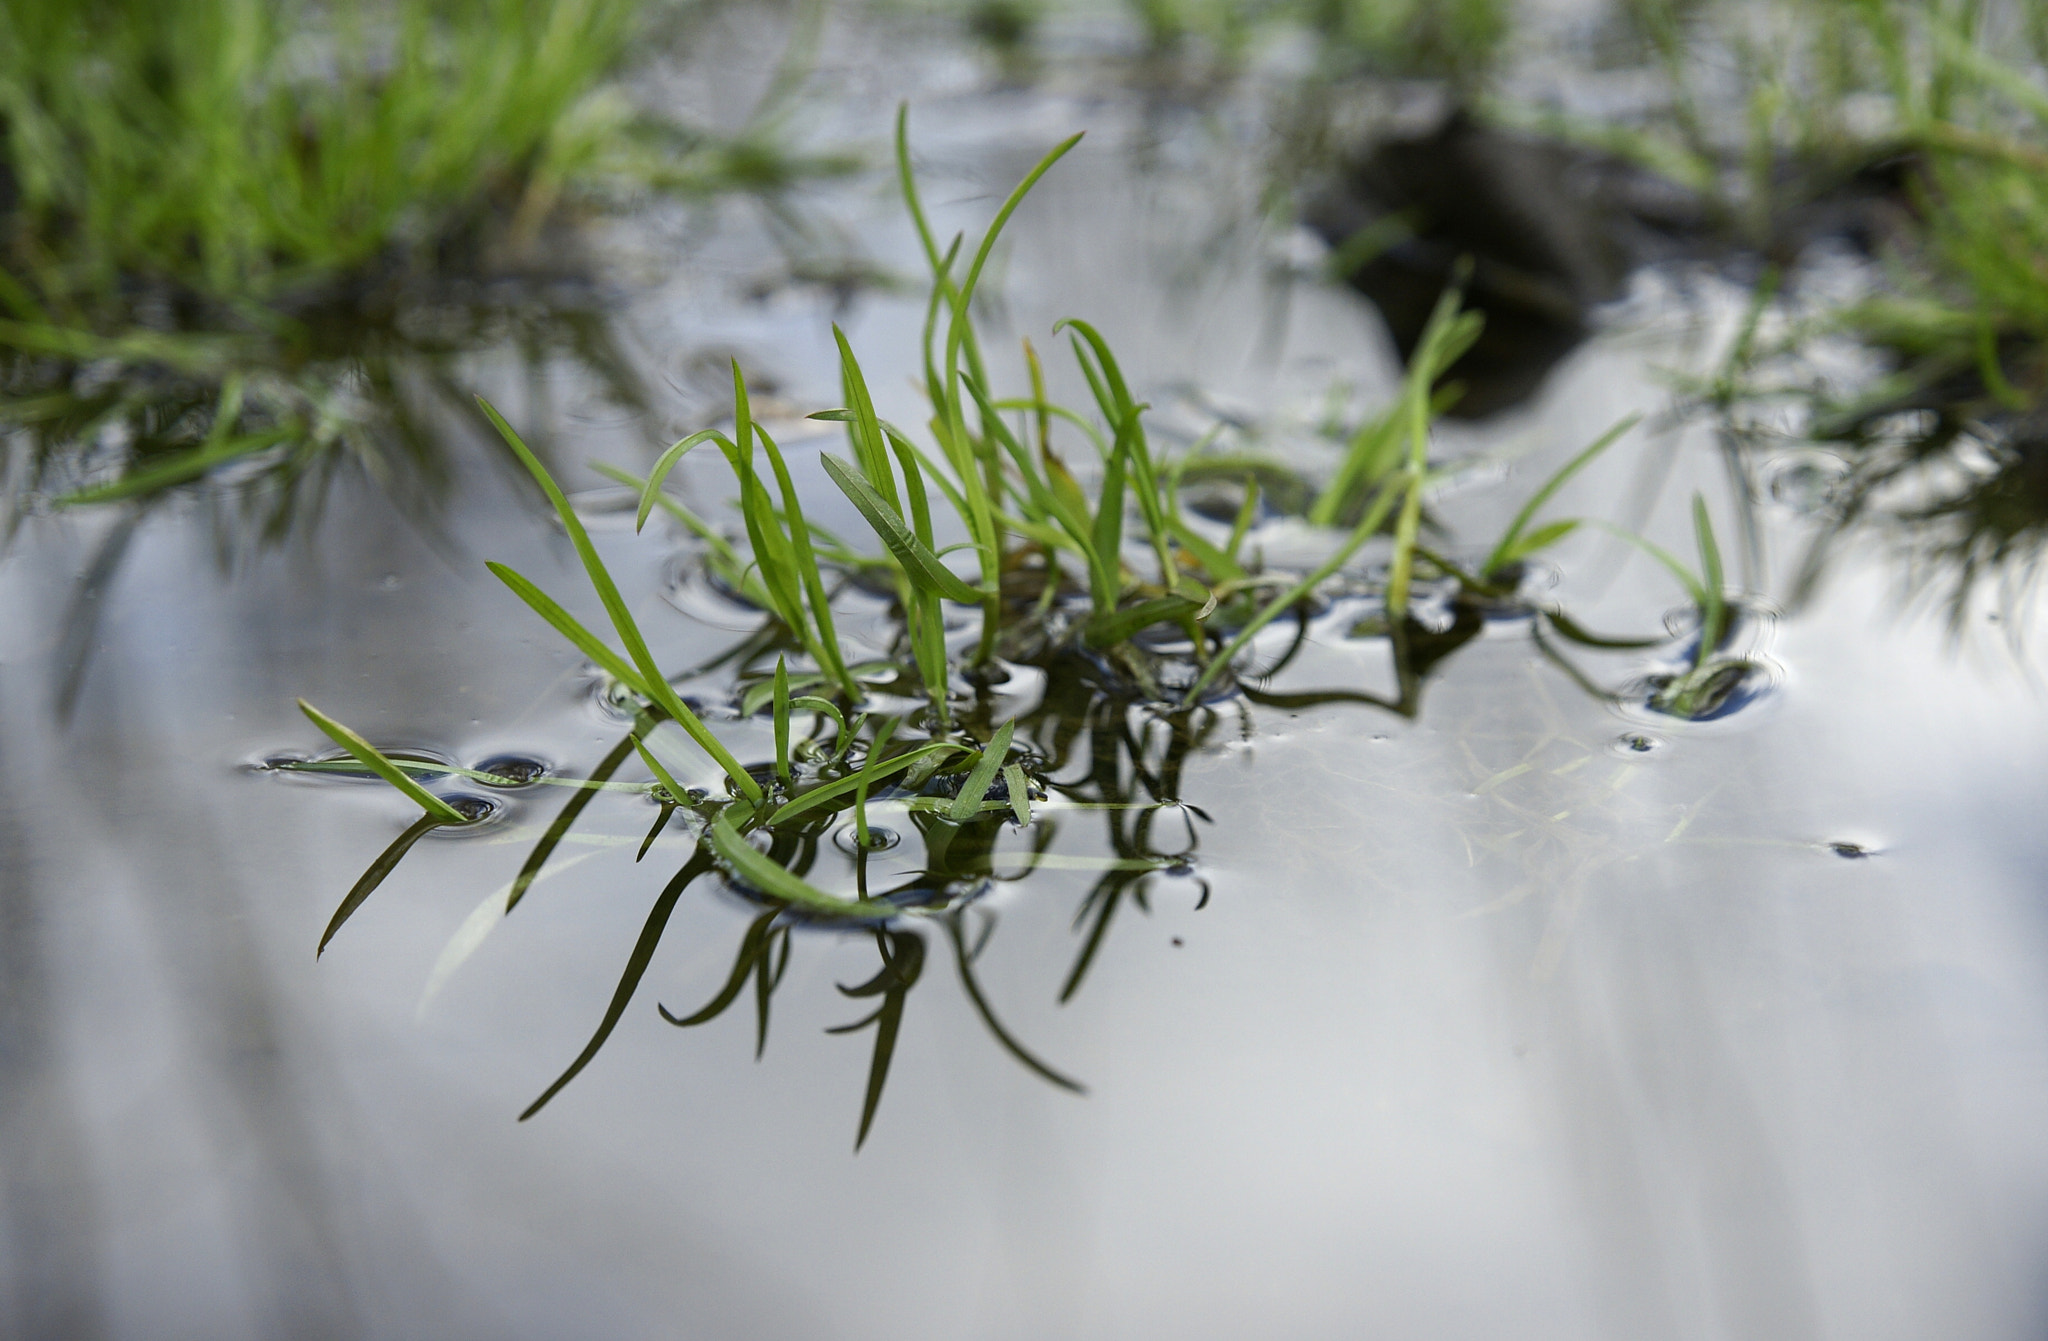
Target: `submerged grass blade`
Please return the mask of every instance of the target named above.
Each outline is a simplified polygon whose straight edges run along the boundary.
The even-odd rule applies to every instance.
[[[327,945],[343,925],[384,880],[414,845],[430,831],[448,822],[428,813],[419,819],[387,847],[355,883],[336,910],[316,946],[316,960],[323,954]]]
[[[680,869],[658,897],[645,922],[602,1020],[588,1043],[568,1067],[517,1119],[521,1122],[529,1120],[579,1074],[597,1055],[622,1017],[648,967],[675,906],[684,890],[700,875],[712,868],[711,858],[700,850]]]
[[[302,698],[297,700],[299,708],[313,723],[372,772],[392,785],[426,812],[437,824],[460,825],[469,821],[447,802],[429,792],[359,734],[319,710]]]

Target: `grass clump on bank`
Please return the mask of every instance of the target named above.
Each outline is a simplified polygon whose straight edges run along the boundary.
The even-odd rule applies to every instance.
[[[594,303],[536,303],[523,279],[588,283],[563,256],[574,211],[626,188],[683,191],[761,185],[758,146],[728,147],[641,113],[615,80],[650,30],[679,15],[647,0],[199,0],[167,6],[136,0],[0,0],[0,418],[15,495],[77,504],[139,498],[253,458],[275,486],[273,530],[290,522],[286,501],[349,454],[393,485],[434,485],[447,469],[421,416],[454,400],[447,359],[490,341],[575,354],[627,401],[638,395],[602,328]]]

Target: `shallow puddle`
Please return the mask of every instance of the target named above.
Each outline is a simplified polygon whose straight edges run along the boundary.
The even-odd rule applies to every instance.
[[[959,914],[863,929],[775,922],[768,961],[715,1020],[677,1029],[733,976],[762,908],[715,875],[671,886],[696,844],[681,815],[635,860],[656,811],[644,791],[602,791],[515,910],[505,896],[534,839],[625,730],[580,658],[483,571],[486,558],[587,597],[567,541],[499,469],[470,467],[440,538],[412,529],[367,489],[338,492],[315,531],[221,579],[200,511],[153,515],[104,585],[86,652],[66,637],[66,601],[114,516],[31,519],[0,564],[0,977],[9,993],[0,1050],[0,1265],[24,1334],[152,1336],[1994,1338],[2039,1334],[2048,1168],[2048,927],[2040,912],[2048,708],[1987,606],[1956,641],[1904,601],[1888,554],[1850,544],[1811,603],[1776,613],[1812,524],[1790,485],[1758,506],[1754,544],[1729,539],[1731,581],[1761,596],[1729,636],[1758,671],[1739,710],[1696,722],[1645,707],[1647,677],[1685,669],[1684,593],[1650,560],[1588,529],[1528,575],[1587,627],[1657,646],[1590,651],[1511,618],[1440,624],[1428,674],[1408,677],[1363,600],[1271,627],[1254,646],[1278,674],[1183,717],[1080,700],[1021,668],[990,703],[1048,763],[1029,827],[1003,823]],[[1047,346],[1062,316],[1102,325],[1171,444],[1231,423],[1261,450],[1319,477],[1338,453],[1314,428],[1332,394],[1383,405],[1400,382],[1389,341],[1363,298],[1286,272],[1287,248],[1231,212],[1268,147],[1239,122],[1101,89],[990,90],[971,59],[938,45],[910,52],[916,155],[940,233],[980,226],[1009,183],[1059,137],[1090,131],[1016,216],[991,329]],[[623,224],[612,254],[636,295],[621,320],[667,398],[644,418],[609,410],[566,368],[546,395],[482,360],[475,381],[517,422],[542,428],[665,668],[711,661],[751,624],[703,575],[697,543],[657,521],[639,538],[584,458],[644,470],[661,445],[717,417],[725,357],[746,363],[818,522],[865,536],[816,463],[839,431],[798,417],[842,399],[829,322],[842,322],[888,417],[916,424],[920,296],[775,282],[776,248],[735,210],[677,260],[673,219]],[[1733,517],[1721,444],[1707,423],[1670,423],[1665,368],[1711,368],[1745,301],[1703,273],[1645,276],[1524,409],[1439,432],[1438,453],[1505,460],[1437,490],[1430,511],[1454,538],[1491,538],[1554,466],[1631,410],[1653,420],[1554,505],[1682,541],[1695,486]],[[292,704],[302,695],[409,758],[490,775],[454,786],[493,805],[488,823],[426,836],[315,962],[315,942],[356,875],[419,814],[386,786],[272,765],[328,751]],[[886,269],[917,274],[916,241],[878,172],[809,202]],[[896,93],[854,77],[885,37],[854,32],[832,97],[837,130],[880,144]],[[864,858],[877,886],[915,883],[930,853],[901,800],[874,813],[901,841]],[[893,1002],[901,1022],[870,1133],[856,1156],[877,1027],[834,1035]],[[632,972],[645,974],[590,1064],[528,1121],[516,1120],[581,1053]],[[732,486],[705,454],[675,476],[693,508],[718,517]],[[767,717],[716,723],[743,761],[772,757]],[[811,878],[851,883],[858,849],[828,832]],[[1280,518],[1251,535],[1275,559],[1316,541]],[[849,642],[878,638],[880,602],[846,601]]]

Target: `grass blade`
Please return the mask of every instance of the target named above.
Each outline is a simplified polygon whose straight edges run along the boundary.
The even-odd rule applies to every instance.
[[[842,898],[819,890],[754,848],[735,826],[729,811],[720,811],[705,833],[712,850],[742,879],[770,897],[813,911],[837,917],[876,921],[895,916],[899,910]]]
[[[1232,639],[1223,650],[1213,656],[1201,675],[1182,698],[1183,707],[1194,705],[1201,693],[1230,663],[1260,630],[1334,573],[1377,531],[1400,491],[1391,488],[1381,490],[1359,523],[1336,553],[1320,567],[1269,601]]]
[[[1622,437],[1640,421],[1641,415],[1632,413],[1624,418],[1557,470],[1525,504],[1510,524],[1480,570],[1481,578],[1491,578],[1498,569],[1562,537],[1561,531],[1539,543],[1533,539],[1526,545],[1520,544],[1523,532],[1543,505],[1569,480]]]
[[[486,567],[547,622],[581,651],[586,657],[622,683],[645,697],[653,698],[640,673],[528,579],[506,565],[487,561]]]
[[[1701,664],[1718,648],[1725,622],[1725,583],[1721,557],[1703,495],[1695,492],[1691,503],[1696,539],[1702,562],[1702,587],[1705,599],[1701,603],[1701,639],[1699,657]]]
[[[790,690],[785,658],[778,655],[773,682],[773,725],[775,748],[774,764],[777,775],[786,786],[791,783],[790,749]]]
[[[1002,770],[1013,814],[1019,827],[1028,827],[1032,821],[1032,811],[1027,778],[1020,764],[1006,764]]]
[[[826,471],[857,508],[902,567],[903,572],[915,587],[963,603],[981,603],[984,594],[961,580],[913,535],[887,501],[866,480],[837,458],[826,454],[822,459]]]
[[[982,752],[981,756],[947,810],[947,818],[963,823],[974,816],[1006,759],[1015,727],[1014,720],[1002,725]]]
[[[635,522],[636,533],[642,530],[654,507],[662,483],[670,472],[693,447],[704,441],[711,440],[726,446],[732,445],[725,435],[714,429],[705,429],[681,439],[666,450],[657,460],[642,486]]]
[[[641,689],[719,763],[740,793],[753,803],[762,799],[759,787],[724,746],[716,739],[673,690],[655,661],[616,586],[590,540],[586,530],[551,475],[490,403],[479,396],[478,403],[497,430],[542,488],[558,514],[615,629],[640,673]]]
[[[300,698],[296,701],[303,714],[332,739],[376,775],[392,785],[421,808],[439,824],[461,825],[468,822],[464,816],[447,802],[429,792],[360,735]]]
[[[421,817],[386,848],[357,881],[338,907],[322,935],[316,948],[316,960],[323,954],[327,945],[342,926],[384,880],[417,841],[430,831],[449,823],[430,813]]]
[[[858,774],[842,778],[806,792],[777,809],[766,822],[772,826],[778,826],[857,790],[864,780],[877,781],[907,769],[919,762],[936,755],[960,751],[964,748],[950,742],[934,742],[903,753],[870,768],[866,767]]]

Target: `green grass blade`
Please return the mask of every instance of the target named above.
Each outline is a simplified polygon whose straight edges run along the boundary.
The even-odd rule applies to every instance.
[[[722,444],[731,445],[724,434],[714,429],[705,429],[681,439],[663,452],[649,473],[642,487],[635,522],[636,533],[642,530],[654,506],[662,484],[670,472],[693,447],[704,441],[716,441]]]
[[[1691,502],[1696,539],[1702,562],[1702,586],[1705,598],[1701,605],[1702,622],[1699,660],[1702,665],[1717,648],[1724,630],[1726,616],[1724,575],[1721,557],[1704,497],[1696,491]]]
[[[316,949],[316,960],[323,954],[327,945],[343,925],[380,885],[406,854],[425,834],[449,822],[429,812],[421,817],[386,848],[357,881],[340,904],[323,933]]]
[[[1677,579],[1697,608],[1704,612],[1711,598],[1706,588],[1698,577],[1670,552],[1641,536],[1614,525],[1598,521],[1590,523],[1634,546],[1660,563]]]
[[[980,603],[983,594],[957,577],[904,525],[900,515],[865,479],[837,458],[827,454],[821,459],[827,472],[858,509],[901,566],[903,572],[916,587],[964,603]]]
[[[838,739],[842,740],[846,737],[848,728],[846,720],[838,707],[827,700],[812,696],[799,696],[791,700],[791,709],[809,711],[826,716],[834,722],[838,732]]]
[[[841,359],[842,376],[853,417],[849,422],[849,433],[860,472],[880,495],[888,500],[892,509],[900,511],[900,504],[884,446],[880,426],[864,376],[843,331],[835,323],[833,331]]]
[[[774,769],[785,785],[791,782],[790,751],[790,691],[785,657],[778,656],[774,675],[773,724],[775,747]]]
[[[1006,759],[1016,723],[1011,721],[1002,725],[982,752],[981,756],[947,809],[947,817],[957,822],[964,822],[974,816]]]
[[[942,754],[961,752],[964,747],[948,742],[934,742],[914,749],[863,769],[860,773],[839,779],[806,792],[786,803],[768,818],[769,826],[781,825],[857,791],[866,782],[878,781],[908,769],[927,758]],[[870,751],[871,762],[876,752]]]
[[[796,568],[810,606],[813,626],[805,632],[820,663],[851,700],[860,698],[860,689],[843,660],[829,598],[797,492],[780,449],[767,432],[756,428],[782,496]]]
[[[1029,826],[1033,820],[1027,777],[1019,764],[1005,764],[1003,771],[1009,802],[1018,826]]]
[[[1640,421],[1641,415],[1633,413],[1623,418],[1554,473],[1525,504],[1512,521],[1480,570],[1480,577],[1489,578],[1500,568],[1516,559],[1543,547],[1541,543],[1518,548],[1524,531],[1544,504],[1575,475],[1614,444]]]
[[[636,735],[631,738],[634,751],[649,769],[673,802],[679,805],[690,804],[691,797],[689,792],[654,755]]]
[[[1233,521],[1231,532],[1224,551],[1234,566],[1243,572],[1237,560],[1243,543],[1256,516],[1260,498],[1260,486],[1257,474],[1246,474],[1246,494]]]
[[[724,769],[736,788],[751,801],[759,802],[761,789],[735,759],[677,695],[655,661],[616,586],[590,540],[586,530],[551,475],[489,402],[478,396],[478,402],[499,433],[543,489],[563,523],[593,585],[635,665],[640,669],[640,686],[657,705],[689,733]]]
[[[303,714],[320,729],[373,773],[392,785],[439,823],[457,825],[468,822],[462,814],[445,801],[428,791],[396,765],[365,738],[300,698],[297,703]]]
[[[1233,557],[1204,538],[1186,522],[1176,518],[1168,518],[1168,530],[1174,541],[1187,550],[1211,577],[1220,582],[1242,581],[1250,575]]]
[[[656,495],[655,503],[707,546],[712,553],[707,565],[745,599],[763,609],[770,609],[772,603],[757,579],[745,572],[747,566],[723,535],[671,496],[664,493]],[[602,463],[592,463],[592,469],[615,482],[638,491],[644,487],[646,480],[627,471]]]
[[[809,910],[833,916],[879,922],[895,916],[898,910],[834,896],[813,886],[754,848],[735,826],[728,810],[719,812],[705,833],[714,852],[741,878],[769,896]]]
[[[981,274],[999,235],[1011,216],[1032,188],[1056,162],[1080,142],[1084,134],[1077,133],[1054,147],[1020,181],[1001,206],[986,232],[959,290],[955,303],[956,321],[964,323]]]
[[[573,644],[589,659],[622,683],[645,697],[653,697],[640,673],[528,579],[506,565],[488,561],[485,566],[547,622]]]
[[[1124,609],[1114,609],[1092,615],[1085,625],[1085,640],[1090,647],[1109,648],[1127,640],[1138,632],[1156,623],[1182,620],[1204,608],[1204,603],[1177,595],[1149,599]]]
[[[1336,525],[1340,515],[1355,492],[1378,482],[1392,465],[1403,421],[1399,406],[1375,420],[1369,421],[1354,434],[1347,448],[1347,454],[1336,475],[1311,506],[1307,519],[1313,525],[1328,527]]]
[[[888,741],[899,724],[899,719],[891,718],[884,721],[874,735],[862,765],[854,781],[854,809],[858,843],[863,852],[870,847],[870,833],[866,809],[866,804],[872,782],[878,774],[878,768]]]
[[[1201,693],[1234,659],[1260,630],[1334,573],[1379,529],[1399,491],[1384,488],[1337,552],[1321,566],[1267,603],[1210,662],[1182,699],[1184,707],[1196,703]]]

